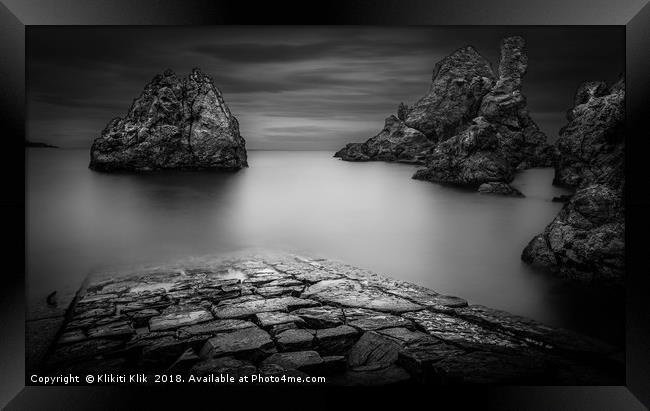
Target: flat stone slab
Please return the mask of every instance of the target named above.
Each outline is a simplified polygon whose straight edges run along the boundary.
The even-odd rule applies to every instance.
[[[397,343],[375,332],[366,332],[361,337],[354,345],[348,354],[348,363],[351,369],[355,371],[368,371],[385,368],[397,362],[398,356],[401,346]]]
[[[607,344],[594,339],[578,335],[577,333],[566,330],[549,327],[534,320],[478,305],[467,307],[456,310],[456,314],[464,319],[473,321],[493,329],[500,329],[524,339],[528,344],[544,346],[546,348],[584,353],[591,353],[608,354],[614,352],[615,348]]]
[[[380,311],[392,312],[397,313],[420,310],[424,307],[408,300],[385,292],[379,289],[371,287],[364,287],[359,282],[347,279],[337,279],[333,280],[325,280],[312,285],[302,294],[305,296],[326,303],[344,306],[365,308]]]
[[[359,335],[358,331],[354,328],[346,325],[342,325],[334,328],[320,329],[316,331],[317,349],[320,353],[329,355],[345,353],[356,341]]]
[[[233,319],[228,319],[226,320],[215,320],[192,325],[179,328],[177,331],[179,338],[188,338],[199,335],[207,334],[212,335],[220,333],[253,327],[256,325],[249,321]]]
[[[414,331],[407,328],[399,327],[395,328],[389,328],[381,329],[377,330],[378,335],[379,334],[397,341],[404,345],[408,345],[425,339],[429,339],[432,337],[428,334],[417,330]]]
[[[248,301],[238,304],[230,304],[213,307],[212,311],[216,318],[246,318],[262,312],[283,311],[288,311],[305,307],[312,307],[320,304],[312,300],[293,297],[282,297],[278,298],[263,299]]]
[[[163,315],[151,318],[149,321],[149,327],[151,331],[159,331],[178,328],[211,320],[213,317],[209,311],[205,310],[193,310],[191,311],[182,311]]]
[[[276,335],[276,341],[279,351],[298,351],[311,349],[315,344],[315,331],[306,329],[289,329]]]
[[[305,322],[307,327],[315,329],[330,328],[345,324],[344,323],[344,317],[343,312],[340,308],[328,306],[320,306],[318,307],[304,308],[293,311],[292,314],[299,317]]]
[[[135,330],[128,321],[118,321],[114,322],[92,328],[87,331],[88,337],[93,338],[105,338],[116,337],[129,336],[135,333]]]
[[[365,309],[360,309],[344,309],[343,311],[348,325],[355,327],[364,331],[369,331],[395,327],[413,327],[413,323],[407,319],[399,316]]]
[[[389,278],[336,261],[281,254],[194,258],[162,266],[132,268],[92,276],[67,311],[71,316],[43,323],[54,340],[51,347],[39,343],[40,358],[31,355],[30,368],[56,375],[67,372],[164,373],[191,375],[209,382],[210,375],[226,373],[232,376],[327,376],[327,384],[352,385],[491,383],[563,385],[621,385],[624,380],[623,355],[608,345],[570,331],[553,328],[526,318],[468,303],[462,298],[444,295],[420,286]],[[32,326],[30,334],[39,331]]]
[[[287,295],[295,296],[299,296],[304,288],[302,285],[298,286],[267,286],[257,288],[256,293],[266,298],[271,297],[277,297]]]
[[[266,328],[282,324],[291,323],[304,324],[304,320],[300,317],[294,314],[295,312],[291,314],[283,312],[264,312],[256,314],[257,323],[262,327]]]
[[[231,355],[250,358],[254,358],[270,354],[275,351],[275,346],[269,334],[261,329],[255,327],[251,327],[223,334],[212,338],[207,341],[202,348],[199,354],[202,358],[207,358]]]
[[[518,348],[527,346],[526,342],[514,339],[503,333],[489,330],[471,322],[445,314],[425,310],[403,314],[404,317],[413,321],[421,327],[425,329],[427,333],[444,341],[463,345],[474,346],[493,346],[509,348]]]

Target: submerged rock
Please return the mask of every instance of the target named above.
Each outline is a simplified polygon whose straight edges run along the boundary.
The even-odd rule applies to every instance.
[[[480,185],[478,189],[479,193],[488,194],[492,194],[508,196],[523,197],[523,195],[520,191],[513,187],[508,184],[501,182],[492,182],[486,183]]]
[[[238,120],[231,113],[222,96],[221,92],[214,84],[211,78],[195,68],[187,78],[181,79],[170,70],[154,77],[138,98],[134,100],[126,116],[111,120],[101,134],[92,144],[90,168],[101,171],[147,171],[165,169],[237,169],[248,166],[244,139],[240,136]]]
[[[532,265],[549,270],[563,277],[583,281],[602,280],[610,282],[620,282],[624,276],[625,260],[624,230],[625,224],[623,191],[625,182],[624,175],[624,81],[621,79],[609,88],[602,82],[590,82],[582,84],[576,93],[575,107],[568,112],[569,123],[561,131],[561,136],[557,143],[558,157],[554,182],[561,185],[577,187],[577,191],[568,201],[554,220],[545,228],[544,232],[534,237],[522,252],[522,260]]]

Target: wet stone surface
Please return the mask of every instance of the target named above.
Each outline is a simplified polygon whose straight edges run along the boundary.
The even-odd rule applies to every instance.
[[[526,318],[468,303],[460,297],[447,296],[411,283],[392,279],[335,261],[307,258],[288,254],[195,259],[169,266],[128,270],[119,274],[101,273],[91,276],[73,304],[50,350],[37,368],[44,373],[54,375],[64,372],[163,373],[202,377],[227,373],[231,376],[326,376],[326,384],[349,385],[491,383],[522,383],[574,385],[623,384],[624,369],[621,352],[603,343],[566,330],[555,329]]]

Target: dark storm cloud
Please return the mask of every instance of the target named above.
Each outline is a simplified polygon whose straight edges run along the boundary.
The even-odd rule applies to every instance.
[[[385,117],[394,113],[400,100],[412,104],[427,91],[435,63],[458,48],[471,43],[498,68],[500,38],[520,33],[528,40],[529,69],[524,85],[532,116],[552,140],[563,123],[576,87],[581,81],[599,79],[612,80],[623,69],[624,37],[612,28],[570,28],[544,27],[532,28],[322,27],[314,27],[149,27],[133,28],[113,27],[29,28],[27,41],[28,63],[28,139],[64,146],[88,147],[111,118],[124,115],[133,100],[154,76],[168,68],[185,77],[195,65],[212,76],[241,125],[241,130],[250,148],[283,149],[335,149],[347,142],[364,140],[381,130]]]

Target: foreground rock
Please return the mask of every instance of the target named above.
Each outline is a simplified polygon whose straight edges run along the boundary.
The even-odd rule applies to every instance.
[[[622,364],[616,363],[616,350],[606,345],[567,331],[550,328],[534,321],[485,307],[470,305],[460,298],[442,295],[417,285],[391,279],[335,261],[310,259],[291,255],[271,255],[195,259],[164,267],[135,269],[120,273],[90,278],[88,286],[82,289],[58,340],[38,372],[54,375],[68,372],[83,374],[143,372],[147,374],[164,373],[207,381],[224,373],[238,380],[256,375],[284,378],[288,384],[303,381],[308,376],[326,377],[325,383],[337,385],[366,385],[476,383],[613,384],[622,382]],[[257,293],[272,282],[278,287],[294,288],[299,281],[306,289],[297,297],[271,297]]]
[[[231,113],[219,90],[208,76],[195,69],[187,78],[181,79],[169,69],[162,75],[157,75],[145,88],[139,97],[135,99],[125,117],[112,119],[93,144],[91,150],[90,169],[103,171],[147,171],[165,169],[237,169],[248,166],[244,139],[240,135],[238,121]]]
[[[589,82],[580,86],[575,97],[575,106],[568,114],[569,124],[562,129],[560,138],[557,143],[558,159],[554,183],[566,186],[577,187],[577,191],[543,232],[532,239],[523,251],[522,259],[529,264],[549,270],[563,277],[584,281],[594,281],[621,282],[624,275],[625,261],[624,230],[625,226],[623,193],[625,184],[624,173],[624,114],[625,92],[623,79],[608,88],[603,82]]]
[[[348,161],[364,161],[375,160],[409,162],[426,165],[427,169],[418,171],[414,178],[423,180],[471,187],[475,189],[481,184],[493,182],[509,183],[515,170],[552,165],[554,151],[529,114],[526,101],[521,89],[528,63],[524,49],[525,43],[523,38],[516,36],[502,40],[498,77],[494,74],[489,62],[470,46],[459,49],[436,64],[430,91],[411,107],[400,104],[397,117],[391,116],[380,134],[363,143],[350,143],[334,155]]]

